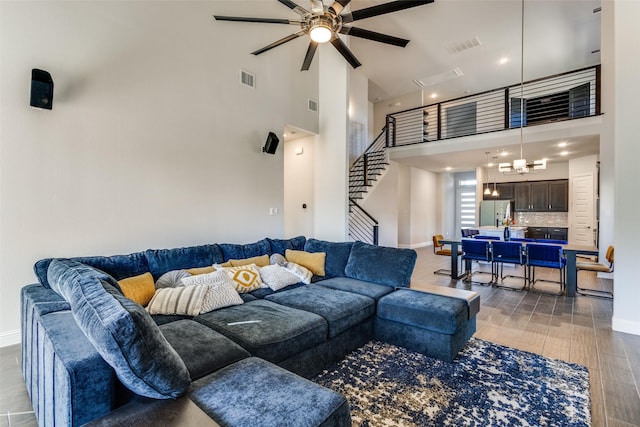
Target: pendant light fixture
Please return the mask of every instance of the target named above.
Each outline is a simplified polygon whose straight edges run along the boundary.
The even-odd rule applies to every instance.
[[[530,169],[537,170],[541,170],[546,169],[546,159],[536,160],[528,164],[523,155],[523,133],[524,123],[526,119],[524,92],[524,26],[525,22],[524,17],[524,0],[521,0],[521,49],[520,84],[520,158],[513,161],[513,164],[509,163],[500,163],[498,166],[498,171],[506,174],[514,174],[512,173],[522,174],[530,172]]]
[[[491,191],[489,187],[489,179],[488,175],[490,166],[489,157],[489,153],[491,152],[485,152],[485,153],[487,157],[487,170],[486,185],[484,191],[484,195],[491,195]]]

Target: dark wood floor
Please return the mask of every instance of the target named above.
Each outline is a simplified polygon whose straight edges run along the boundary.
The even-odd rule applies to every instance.
[[[476,337],[523,350],[587,366],[590,371],[592,411],[592,423],[594,427],[640,426],[640,337],[611,331],[612,301],[603,299],[580,296],[573,299],[550,294],[559,290],[559,285],[548,283],[537,286],[540,293],[514,291],[454,281],[445,276],[433,275],[434,270],[448,267],[448,258],[434,255],[430,247],[418,250],[418,261],[413,275],[414,287],[419,288],[422,283],[477,290],[481,295],[481,306]],[[0,426],[37,426],[21,375],[19,346],[0,348]],[[579,283],[586,286],[606,289],[611,287],[611,281],[597,279],[594,273],[580,272]],[[541,269],[536,277],[557,280],[557,271]],[[506,285],[517,287],[522,282],[517,279],[507,279]],[[486,280],[489,276],[478,275],[477,280]],[[521,269],[512,269],[511,273],[522,274]],[[488,265],[479,268],[488,271]]]

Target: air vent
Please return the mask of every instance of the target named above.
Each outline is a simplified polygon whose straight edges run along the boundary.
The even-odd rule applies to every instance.
[[[255,75],[246,71],[241,69],[240,72],[240,83],[243,85],[253,88],[255,88]]]
[[[455,54],[477,47],[482,44],[477,36],[470,39],[462,41],[457,41],[450,44],[445,47],[450,54]]]
[[[417,87],[424,88],[425,86],[429,86],[442,83],[459,77],[463,76],[464,74],[460,68],[456,67],[457,68],[440,73],[418,79],[414,79],[413,82]]]
[[[308,99],[308,109],[315,112],[318,112],[318,102],[310,99]]]

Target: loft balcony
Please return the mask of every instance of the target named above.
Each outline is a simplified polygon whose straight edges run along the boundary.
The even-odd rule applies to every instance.
[[[424,147],[442,144],[446,141],[477,135],[484,135],[478,141],[486,140],[499,137],[498,132],[506,131],[505,136],[513,133],[515,129],[542,126],[534,133],[544,133],[546,125],[554,124],[553,128],[563,127],[574,128],[578,123],[573,121],[600,115],[600,65],[590,67],[542,78],[455,99],[389,114],[386,119],[386,147],[415,146],[419,144]],[[463,138],[470,149],[472,144],[468,138]]]

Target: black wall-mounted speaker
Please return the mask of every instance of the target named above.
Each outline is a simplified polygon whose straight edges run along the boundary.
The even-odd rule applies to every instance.
[[[38,69],[32,69],[30,104],[31,106],[51,110],[52,108],[54,83],[50,74],[46,71]]]
[[[271,154],[275,154],[279,141],[278,137],[273,132],[269,132],[264,146],[262,150],[264,152]]]

